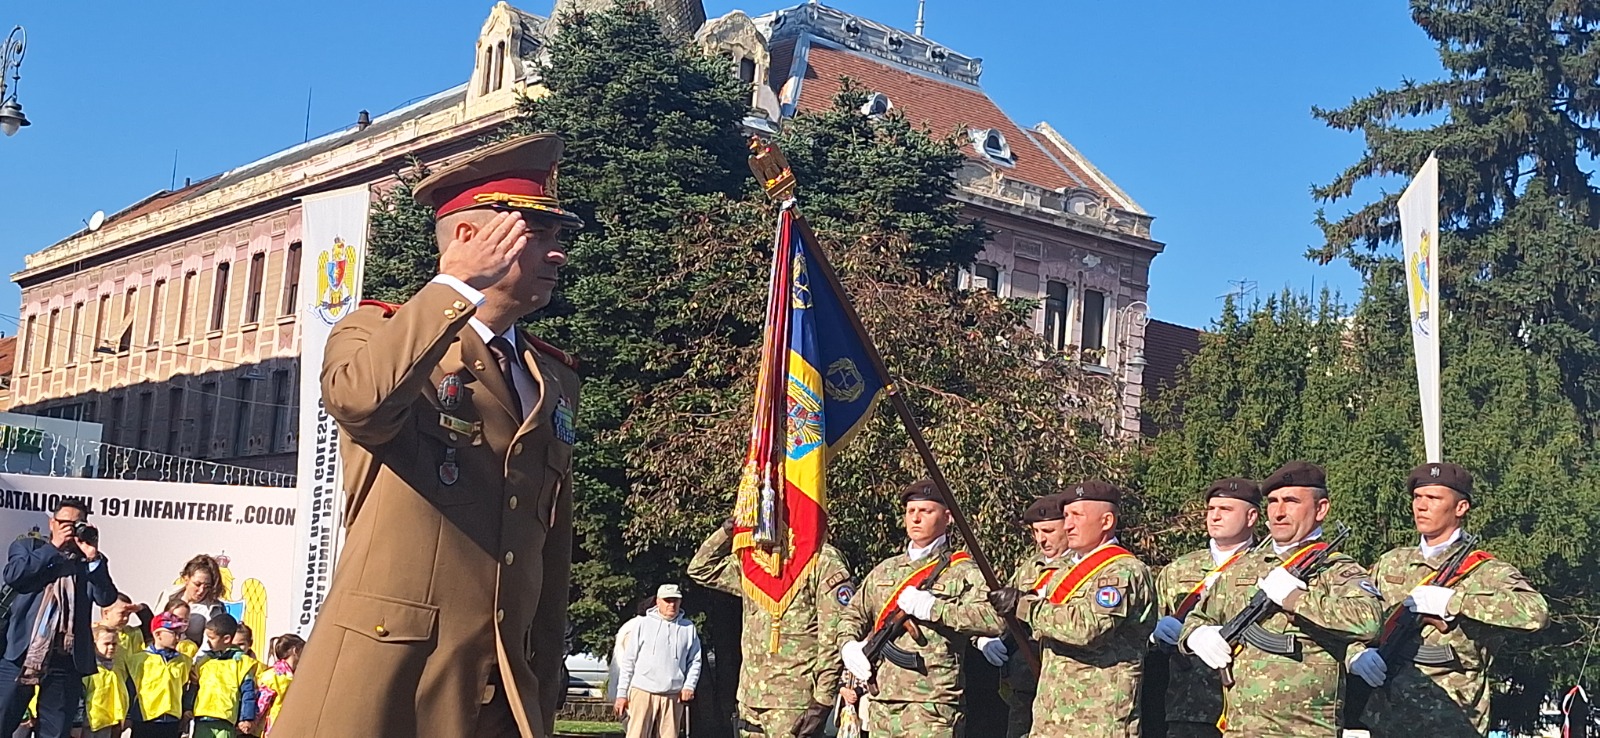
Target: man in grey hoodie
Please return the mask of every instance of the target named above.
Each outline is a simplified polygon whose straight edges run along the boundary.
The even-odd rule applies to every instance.
[[[686,702],[693,700],[700,672],[701,644],[694,625],[681,612],[681,589],[675,584],[663,584],[657,589],[656,606],[640,619],[630,641],[620,647],[615,708],[627,725],[627,738],[681,738],[688,733]]]

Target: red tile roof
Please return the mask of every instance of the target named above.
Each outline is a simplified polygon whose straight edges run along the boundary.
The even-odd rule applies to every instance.
[[[926,125],[936,137],[957,133],[964,152],[976,160],[987,161],[967,136],[967,129],[995,129],[1005,137],[1015,159],[1015,167],[999,166],[1006,175],[1045,188],[1087,188],[1103,196],[1112,196],[1070,162],[1055,157],[1028,132],[1019,127],[983,90],[953,81],[942,81],[930,75],[916,73],[861,53],[833,48],[814,38],[805,57],[805,70],[792,70],[778,65],[792,57],[791,48],[773,48],[773,70],[776,86],[803,71],[798,103],[799,110],[829,109],[843,77],[849,78],[868,90],[889,96],[893,106],[913,121]]]
[[[1144,353],[1148,363],[1142,374],[1143,397],[1141,403],[1141,431],[1143,435],[1154,436],[1161,430],[1150,413],[1162,393],[1175,387],[1183,366],[1200,351],[1202,331],[1159,320],[1151,320],[1145,328],[1144,337]]]
[[[0,377],[8,377],[12,376],[16,352],[17,340],[17,336],[11,336],[0,338]]]

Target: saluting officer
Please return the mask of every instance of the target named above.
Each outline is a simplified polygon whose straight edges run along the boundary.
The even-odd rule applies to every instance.
[[[1064,529],[1070,556],[1065,567],[1047,586],[1043,596],[1009,587],[997,591],[989,598],[999,612],[1013,612],[1031,627],[1043,649],[1042,667],[1034,709],[1032,735],[1038,738],[1137,738],[1140,734],[1139,688],[1148,641],[1157,616],[1152,572],[1131,553],[1119,545],[1116,537],[1122,492],[1110,483],[1092,481],[1072,486],[1062,497]]]
[[[1338,736],[1343,698],[1343,660],[1351,644],[1375,638],[1381,619],[1379,594],[1362,567],[1350,557],[1335,551],[1310,582],[1295,576],[1286,569],[1318,542],[1330,505],[1324,469],[1305,461],[1292,461],[1279,468],[1260,486],[1266,497],[1270,540],[1252,550],[1207,590],[1197,606],[1186,618],[1180,640],[1183,652],[1197,656],[1215,670],[1232,665],[1235,684],[1226,692],[1225,707],[1219,726],[1225,732],[1249,736]],[[1236,653],[1221,634],[1221,625],[1242,611],[1259,589],[1279,608],[1250,629]]]
[[[844,665],[857,680],[868,681],[875,675],[879,692],[873,696],[868,719],[871,735],[901,738],[947,738],[958,735],[963,723],[961,701],[964,685],[963,654],[972,637],[1001,635],[1003,625],[985,599],[986,585],[979,570],[966,553],[952,552],[947,533],[953,516],[933,481],[924,479],[909,485],[901,494],[907,543],[905,551],[881,562],[862,580],[860,589],[841,617],[839,636],[844,643],[839,652]],[[907,668],[886,659],[874,666],[865,652],[865,640],[898,611],[907,613],[918,624],[923,643],[902,632],[895,635],[891,646],[921,664],[921,669]],[[945,555],[952,562],[930,586],[927,582]],[[848,687],[841,690],[841,698],[853,704],[859,695]]]
[[[1230,567],[1243,557],[1253,544],[1261,497],[1259,486],[1251,480],[1235,477],[1216,480],[1206,490],[1206,528],[1210,539],[1208,547],[1179,557],[1162,569],[1155,580],[1162,616],[1155,629],[1154,640],[1166,645],[1161,650],[1172,654],[1165,700],[1165,712],[1168,738],[1214,738],[1221,734],[1216,725],[1222,710],[1221,685],[1215,671],[1170,649],[1177,646],[1184,619],[1214,583],[1228,574]]]
[[[1441,567],[1468,543],[1462,540],[1464,520],[1473,505],[1473,479],[1460,465],[1442,462],[1422,464],[1411,471],[1406,481],[1420,544],[1396,548],[1380,556],[1372,571],[1393,623],[1404,609],[1425,617],[1421,640],[1402,650],[1406,663],[1386,663],[1377,649],[1358,646],[1350,661],[1350,671],[1374,687],[1363,718],[1374,737],[1423,736],[1445,738],[1488,734],[1491,687],[1488,681],[1494,654],[1510,634],[1541,630],[1548,622],[1548,604],[1516,568],[1481,551],[1466,553],[1450,582],[1437,580]]]
[[[517,321],[548,304],[566,255],[558,237],[582,221],[561,207],[545,184],[552,179],[564,142],[554,134],[536,134],[495,145],[444,168],[417,185],[416,198],[435,209],[440,273],[402,306],[366,302],[337,325],[328,341],[321,380],[327,412],[339,422],[346,463],[347,535],[333,581],[274,733],[299,738],[342,738],[359,735],[392,738],[549,737],[560,694],[570,566],[572,487],[570,472],[579,381],[571,358],[514,326]]]

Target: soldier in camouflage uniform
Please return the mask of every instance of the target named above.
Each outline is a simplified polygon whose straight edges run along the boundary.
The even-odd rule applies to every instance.
[[[1447,587],[1423,582],[1461,547],[1463,518],[1472,506],[1472,477],[1463,467],[1448,463],[1428,463],[1415,468],[1407,478],[1420,545],[1396,548],[1379,557],[1372,574],[1391,613],[1403,607],[1426,617],[1419,652],[1406,663],[1386,664],[1376,648],[1358,647],[1350,660],[1350,671],[1375,687],[1362,720],[1375,738],[1406,735],[1445,738],[1486,735],[1489,729],[1490,686],[1489,677],[1495,651],[1512,633],[1538,631],[1548,623],[1547,602],[1512,565],[1483,555],[1471,555],[1462,563],[1467,576]]]
[[[1288,559],[1318,539],[1330,505],[1322,467],[1296,460],[1279,468],[1260,486],[1266,497],[1270,540],[1252,549],[1212,586],[1185,620],[1181,636],[1182,652],[1197,656],[1214,670],[1230,666],[1236,684],[1225,692],[1223,732],[1247,736],[1339,736],[1343,699],[1343,663],[1351,644],[1369,641],[1377,635],[1381,622],[1381,599],[1363,567],[1349,557],[1335,552],[1309,582],[1293,576],[1283,566]],[[1255,643],[1241,642],[1237,651],[1220,636],[1221,625],[1243,610],[1259,589],[1279,608],[1258,624],[1257,641],[1273,642],[1274,653]]]
[[[1162,569],[1155,580],[1162,616],[1156,627],[1154,638],[1160,645],[1156,653],[1169,655],[1171,665],[1165,699],[1165,711],[1168,738],[1215,738],[1221,734],[1216,725],[1222,709],[1221,685],[1215,671],[1196,660],[1175,652],[1184,618],[1213,583],[1229,573],[1229,568],[1241,559],[1254,542],[1253,531],[1258,520],[1261,494],[1256,483],[1244,478],[1227,478],[1214,481],[1206,491],[1206,526],[1210,541],[1208,547],[1179,557]]]
[[[905,506],[904,526],[909,541],[906,552],[883,561],[864,578],[854,599],[841,615],[839,632],[843,664],[857,680],[869,680],[876,673],[877,694],[873,696],[868,717],[868,731],[876,738],[951,738],[962,728],[961,704],[964,682],[962,658],[970,639],[980,636],[997,637],[1004,630],[1000,620],[984,599],[987,587],[977,567],[965,555],[956,558],[929,590],[910,585],[916,574],[948,553],[950,546],[947,535],[952,516],[935,485],[927,479],[912,484],[900,494]],[[873,665],[864,654],[864,643],[880,622],[898,610],[905,612],[917,621],[924,644],[901,632],[893,642],[898,648],[921,657],[925,665],[921,672],[906,670],[885,660]],[[852,705],[859,695],[846,687],[839,694]]]
[[[1022,522],[1029,527],[1036,546],[1036,552],[1018,565],[1008,585],[1023,592],[1047,591],[1047,586],[1066,562],[1063,554],[1068,551],[1063,514],[1064,498],[1060,495],[1048,495],[1035,500],[1024,513]],[[1024,659],[1011,659],[1016,647],[1009,634],[1004,639],[983,637],[977,639],[976,645],[990,663],[1001,670],[1001,695],[1008,707],[1008,723],[1005,738],[1024,738],[1031,730],[1033,705],[1039,681]],[[1027,646],[1035,653],[1039,652],[1037,640],[1030,640]]]
[[[1083,482],[1062,496],[1064,529],[1071,557],[1047,586],[1047,596],[1004,587],[989,598],[999,612],[1013,612],[1033,630],[1043,650],[1041,675],[1034,707],[1032,734],[1035,738],[1137,738],[1140,734],[1138,693],[1148,641],[1156,619],[1155,591],[1151,571],[1115,541],[1122,492],[1105,482]]]
[[[824,544],[817,555],[816,563],[785,612],[774,622],[769,612],[743,593],[740,556],[732,551],[732,520],[704,541],[687,567],[690,578],[703,586],[741,597],[743,602],[742,663],[738,692],[741,736],[754,736],[810,738],[821,735],[839,688],[837,625],[839,617],[854,595],[855,583],[842,554],[830,544]],[[775,629],[777,638],[775,651],[771,648]]]

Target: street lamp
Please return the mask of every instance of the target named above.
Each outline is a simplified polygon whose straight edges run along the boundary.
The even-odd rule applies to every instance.
[[[24,27],[16,26],[11,30],[0,49],[0,132],[8,136],[14,136],[21,127],[31,125],[17,99],[16,89],[20,78],[20,68],[26,49],[26,33]],[[5,79],[11,77],[11,84],[8,89]]]

